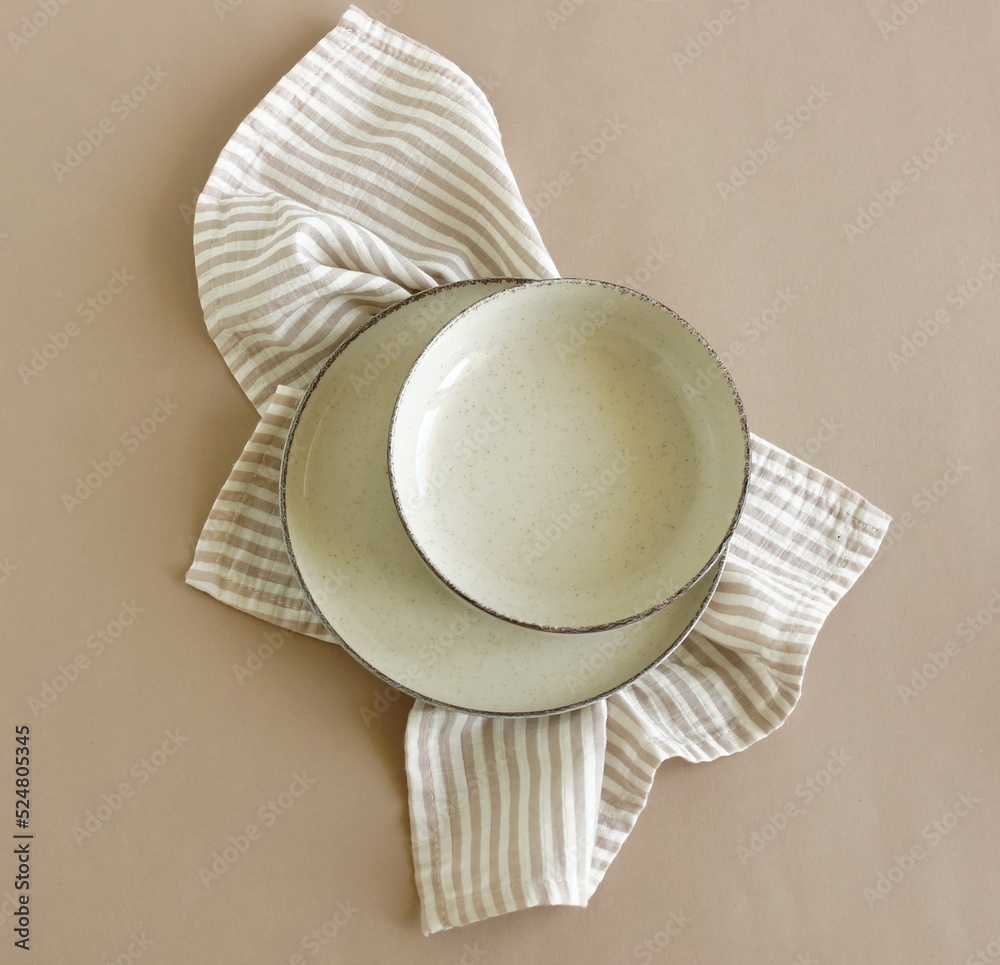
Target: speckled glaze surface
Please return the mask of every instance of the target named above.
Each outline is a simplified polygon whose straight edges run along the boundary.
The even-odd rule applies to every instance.
[[[386,450],[390,419],[401,384],[420,351],[445,323],[478,299],[519,283],[511,279],[457,283],[414,296],[377,317],[343,346],[313,381],[295,418],[284,453],[281,477],[281,512],[287,547],[300,582],[327,627],[360,662],[393,686],[426,700],[472,713],[494,715],[539,715],[565,711],[609,695],[658,662],[686,636],[709,602],[721,572],[721,558],[683,598],[629,627],[588,634],[553,634],[514,625],[469,604],[438,579],[415,550],[396,512],[388,480]]]
[[[390,476],[398,512],[419,553],[453,590],[494,616],[538,630],[588,633],[630,623],[678,597],[707,571],[724,547],[742,507],[748,472],[748,437],[741,403],[720,361],[696,331],[663,305],[621,286],[583,279],[552,279],[508,289],[476,302],[449,322],[428,344],[404,382],[393,416],[389,445]]]

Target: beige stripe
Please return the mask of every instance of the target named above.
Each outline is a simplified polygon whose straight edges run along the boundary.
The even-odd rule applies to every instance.
[[[503,762],[502,779],[498,781],[493,791],[492,810],[496,824],[496,850],[492,852],[491,867],[493,880],[498,881],[500,894],[494,894],[495,901],[502,901],[502,911],[514,910],[516,906],[510,884],[512,877],[511,858],[515,850],[512,844],[512,819],[511,796],[517,779],[516,762],[511,760],[512,748],[505,734],[505,721],[496,718],[489,721],[494,757]]]
[[[503,777],[503,757],[496,754],[497,748],[493,741],[492,729],[487,720],[481,720],[476,722],[478,739],[473,746],[474,761],[484,787],[479,797],[479,811],[472,823],[479,826],[479,839],[473,857],[472,873],[483,901],[484,917],[491,918],[501,913],[493,896],[492,861],[491,856],[498,853],[499,825],[493,813],[493,798]],[[489,770],[491,764],[494,770]]]
[[[556,800],[561,800],[563,811],[563,821],[561,850],[567,862],[565,877],[571,891],[569,899],[578,904],[586,901],[587,894],[584,888],[590,854],[582,849],[581,834],[587,826],[587,816],[584,809],[586,791],[585,786],[591,777],[583,754],[582,737],[585,716],[581,714],[564,714],[560,722],[558,755],[561,786],[553,791]]]
[[[411,713],[417,715],[416,741],[415,753],[408,755],[408,779],[410,783],[410,799],[420,798],[420,823],[416,823],[417,818],[411,817],[414,825],[411,837],[414,842],[426,840],[427,844],[414,855],[418,886],[421,896],[422,918],[424,931],[438,930],[449,922],[443,903],[440,875],[440,833],[438,813],[431,780],[431,750],[438,746],[428,705],[418,701]],[[429,863],[425,863],[427,849],[431,851]],[[417,761],[415,769],[410,761]]]
[[[477,801],[476,788],[476,776],[465,753],[465,735],[471,723],[466,715],[453,715],[455,719],[448,743],[450,767],[448,777],[459,791],[463,806],[456,808],[452,823],[451,849],[457,872],[455,889],[457,896],[464,906],[465,921],[479,920],[484,912],[472,872],[472,856],[476,842],[473,832],[472,818]]]
[[[463,922],[468,920],[461,905],[456,899],[461,885],[456,876],[456,856],[452,845],[457,835],[454,826],[464,804],[456,789],[461,775],[456,774],[450,758],[450,733],[458,723],[456,716],[442,717],[431,710],[428,715],[436,719],[440,718],[438,727],[432,737],[430,748],[433,752],[433,758],[429,757],[429,775],[435,799],[441,803],[436,804],[439,833],[438,840],[439,850],[438,863],[439,884],[443,905],[444,921]]]
[[[530,797],[533,805],[528,811],[530,850],[529,855],[532,860],[524,875],[524,884],[536,889],[540,887],[539,902],[547,891],[547,866],[552,858],[551,851],[541,846],[541,824],[551,822],[551,810],[542,810],[539,798],[543,795],[542,776],[542,768],[540,760],[538,733],[540,728],[546,726],[540,719],[529,720],[526,730],[526,749],[528,765],[528,784]],[[522,862],[525,857],[522,853]]]
[[[411,776],[411,761],[419,758],[422,743],[421,732],[425,730],[426,720],[421,711],[422,702],[417,701],[408,716],[404,738],[405,753],[407,761],[408,798],[410,825],[410,839],[415,881],[418,894],[428,894],[428,900],[422,903],[422,930],[427,931],[432,925],[428,911],[433,899],[433,890],[428,881],[431,871],[435,864],[431,850],[429,828],[431,817],[422,787],[415,784]]]
[[[561,792],[571,775],[563,774],[559,735],[563,724],[561,715],[539,721],[538,734],[538,745],[540,769],[539,784],[541,791],[539,803],[539,832],[541,853],[549,856],[547,871],[549,900],[554,903],[563,897],[567,877],[565,841],[565,801]],[[545,820],[547,814],[552,820]]]

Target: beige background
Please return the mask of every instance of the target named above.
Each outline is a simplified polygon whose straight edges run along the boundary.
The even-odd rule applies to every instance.
[[[958,287],[1000,254],[998,83],[1000,12],[989,4],[874,0],[822,5],[773,0],[578,3],[487,4],[468,0],[393,0],[381,18],[453,59],[490,92],[515,174],[561,272],[631,282],[689,318],[730,361],[754,430],[857,488],[898,520],[885,550],[829,619],[813,654],[801,704],[783,730],[742,755],[706,765],[664,765],[645,813],[588,909],[535,909],[427,939],[420,936],[408,843],[402,749],[403,701],[366,727],[359,710],[373,705],[376,681],[341,651],[292,635],[249,676],[235,674],[272,628],[183,585],[194,538],[257,418],[204,331],[192,266],[190,206],[230,133],[264,93],[340,18],[340,3],[212,0],[151,4],[16,0],[4,6],[0,52],[4,179],[0,226],[4,332],[2,399],[5,463],[0,546],[3,651],[0,833],[14,833],[13,726],[32,726],[32,952],[15,959],[8,898],[16,871],[8,846],[0,863],[0,961],[197,963],[396,962],[961,963],[999,956],[996,685],[998,609],[997,278],[989,277],[960,309]],[[263,834],[207,888],[198,871],[253,823]],[[71,513],[62,498],[116,448],[124,458]],[[132,601],[142,614],[101,653],[86,641]],[[52,167],[106,117],[102,142],[72,170]],[[165,401],[176,407],[141,443],[121,439]],[[892,206],[854,232],[844,228],[899,180]],[[118,273],[132,277],[100,312],[86,322],[86,306]],[[301,941],[338,915],[342,924],[314,955]],[[285,810],[277,799],[302,771],[314,784]],[[146,78],[151,91],[126,114],[118,96]],[[745,160],[751,175],[733,191],[718,187]],[[61,669],[82,654],[89,661],[65,687]],[[872,902],[864,894],[892,871],[892,889]],[[786,290],[790,309],[753,323]],[[770,818],[788,806],[792,815],[777,834]],[[179,747],[150,759],[173,732]],[[831,777],[831,752],[850,759]],[[799,129],[781,119],[802,106]]]

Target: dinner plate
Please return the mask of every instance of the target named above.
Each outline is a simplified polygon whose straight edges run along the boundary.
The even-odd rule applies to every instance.
[[[433,703],[477,715],[534,716],[566,711],[610,695],[659,662],[684,639],[711,599],[723,567],[721,557],[687,593],[645,619],[622,628],[585,634],[553,634],[512,624],[471,605],[436,577],[411,544],[395,509],[388,478],[386,450],[391,415],[402,382],[417,356],[444,324],[475,301],[525,280],[487,279],[453,283],[417,294],[374,317],[337,350],[307,389],[291,425],[282,460],[280,491],[281,518],[288,552],[301,586],[327,628],[361,664],[399,690]]]
[[[398,511],[413,544],[438,576],[463,597],[495,616],[536,629],[565,633],[612,629],[643,618],[684,593],[710,568],[732,535],[745,499],[749,469],[749,441],[743,405],[727,371],[701,334],[666,306],[624,286],[590,279],[554,278],[517,286],[480,299],[446,324],[429,342],[403,383],[392,418],[388,454],[390,482]]]

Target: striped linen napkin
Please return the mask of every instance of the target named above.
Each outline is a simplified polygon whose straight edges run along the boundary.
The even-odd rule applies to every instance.
[[[195,251],[200,294],[209,333],[262,419],[211,510],[186,580],[215,598],[284,628],[336,643],[309,606],[285,553],[278,514],[278,473],[287,430],[304,389],[333,350],[369,317],[417,291],[466,278],[494,276],[550,277],[558,275],[525,208],[502,151],[497,122],[485,97],[470,78],[441,56],[350,7],[337,27],[292,69],[242,123],[223,151],[196,206]],[[542,718],[484,718],[450,711],[416,700],[405,738],[413,856],[425,934],[535,905],[586,905],[645,804],[657,766],[670,757],[704,762],[745,749],[783,724],[799,698],[807,657],[825,618],[874,557],[890,518],[848,487],[759,438],[752,437],[752,482],[716,594],[691,635],[666,661],[611,698],[565,714]]]

